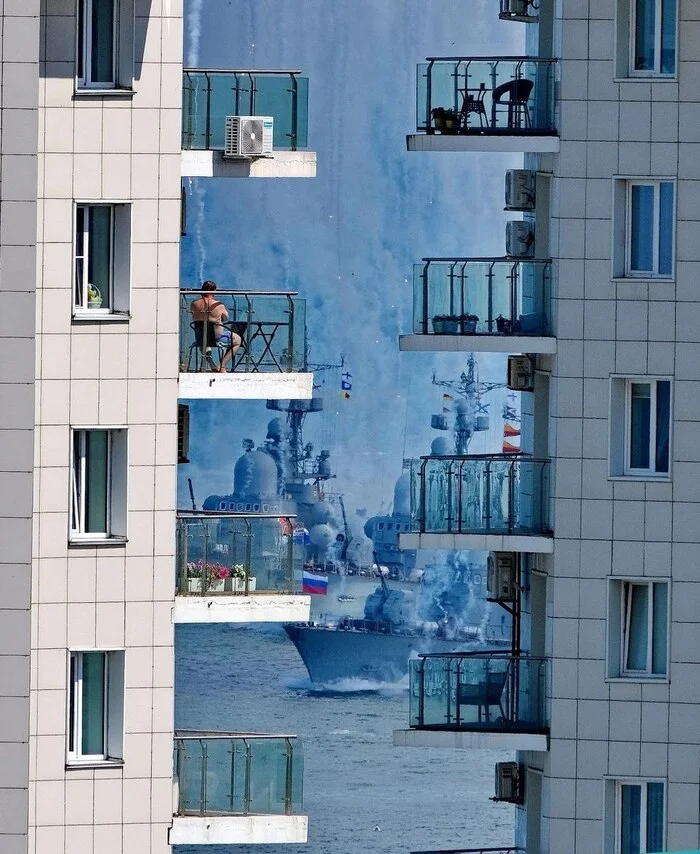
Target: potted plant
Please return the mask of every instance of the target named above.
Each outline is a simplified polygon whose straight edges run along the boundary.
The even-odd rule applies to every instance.
[[[88,308],[100,308],[102,304],[102,298],[101,294],[99,290],[96,286],[92,284],[88,284],[88,290],[87,294],[88,300]]]
[[[496,326],[498,334],[512,334],[513,330],[513,323],[511,319],[507,318],[500,314],[496,319]]]
[[[433,122],[434,129],[440,132],[445,132],[445,116],[446,110],[442,107],[437,107],[431,110],[431,114]]]
[[[216,562],[204,562],[201,558],[199,561],[187,563],[188,589],[190,593],[215,593],[232,591],[232,574],[230,569]]]
[[[432,318],[433,330],[435,334],[456,334],[459,332],[460,324],[460,316],[452,314],[448,315],[436,315]]]
[[[457,133],[458,125],[458,116],[456,110],[450,108],[444,111],[445,133],[452,134]]]
[[[246,578],[247,580],[247,588],[248,592],[253,592],[256,588],[256,577],[249,575],[248,569],[242,564],[232,565],[231,572],[232,592],[246,592]]]
[[[462,333],[467,334],[476,333],[477,325],[479,317],[473,314],[466,313],[460,316],[461,328]]]

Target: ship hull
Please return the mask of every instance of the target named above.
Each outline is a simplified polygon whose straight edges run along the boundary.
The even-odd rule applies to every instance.
[[[417,653],[461,651],[478,648],[479,645],[465,641],[452,641],[415,636],[392,634],[363,630],[349,630],[305,624],[288,624],[283,627],[297,649],[313,683],[326,683],[351,678],[383,682],[397,682],[407,675],[409,659]]]

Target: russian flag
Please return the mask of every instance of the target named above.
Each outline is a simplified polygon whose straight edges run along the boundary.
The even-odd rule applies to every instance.
[[[328,584],[328,579],[324,576],[315,574],[307,571],[303,571],[302,578],[302,592],[310,594],[325,595],[327,594]]]

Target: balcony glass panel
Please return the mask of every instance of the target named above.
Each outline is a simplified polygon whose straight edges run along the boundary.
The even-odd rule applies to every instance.
[[[510,455],[489,455],[485,456],[437,456],[425,457],[411,465],[411,511],[414,531],[439,533],[545,535],[550,532],[549,511],[549,461]]]
[[[538,732],[547,730],[545,711],[546,683],[546,659],[522,655],[516,656],[498,652],[486,653],[425,654],[409,662],[410,696],[409,707],[410,727],[476,731],[493,731],[506,732],[517,731]]]
[[[451,57],[447,58],[431,58],[417,66],[417,131],[429,132],[494,135],[505,134],[518,135],[555,134],[554,87],[556,60],[525,57]]]
[[[204,307],[202,301],[203,291],[182,289],[180,304],[180,371],[184,373],[198,373],[223,369],[227,372],[293,372],[306,370],[306,302],[292,293],[219,290],[207,293],[211,301]]]
[[[419,334],[504,334],[538,336],[548,336],[551,288],[551,261],[517,261],[492,258],[463,259],[424,259],[424,263],[414,266],[414,333]],[[442,318],[455,318],[446,326]]]
[[[301,554],[296,554],[291,522],[288,518],[275,515],[243,515],[207,513],[194,513],[190,515],[179,515],[177,521],[177,552],[176,589],[180,594],[225,595],[248,595],[258,592],[300,592],[300,583],[294,580],[295,560],[301,577]]]
[[[272,116],[274,120],[273,145],[275,149],[294,150],[306,148],[308,144],[308,79],[299,77],[297,72],[257,72],[195,69],[186,69],[184,73],[182,149],[225,150],[225,118],[232,115],[255,116]]]
[[[303,774],[303,754],[301,742],[293,736],[264,736],[221,733],[191,734],[178,733],[174,741],[175,752],[174,760],[179,792],[177,815],[228,815],[273,814],[283,815],[300,814],[302,810]]]

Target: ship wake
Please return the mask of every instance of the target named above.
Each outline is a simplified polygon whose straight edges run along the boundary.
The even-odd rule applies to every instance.
[[[394,696],[405,693],[409,688],[408,674],[401,679],[395,682],[369,680],[358,677],[351,677],[325,682],[314,682],[308,678],[297,678],[291,679],[286,683],[286,687],[299,693],[311,696],[340,696],[370,694],[376,694],[382,696]]]

